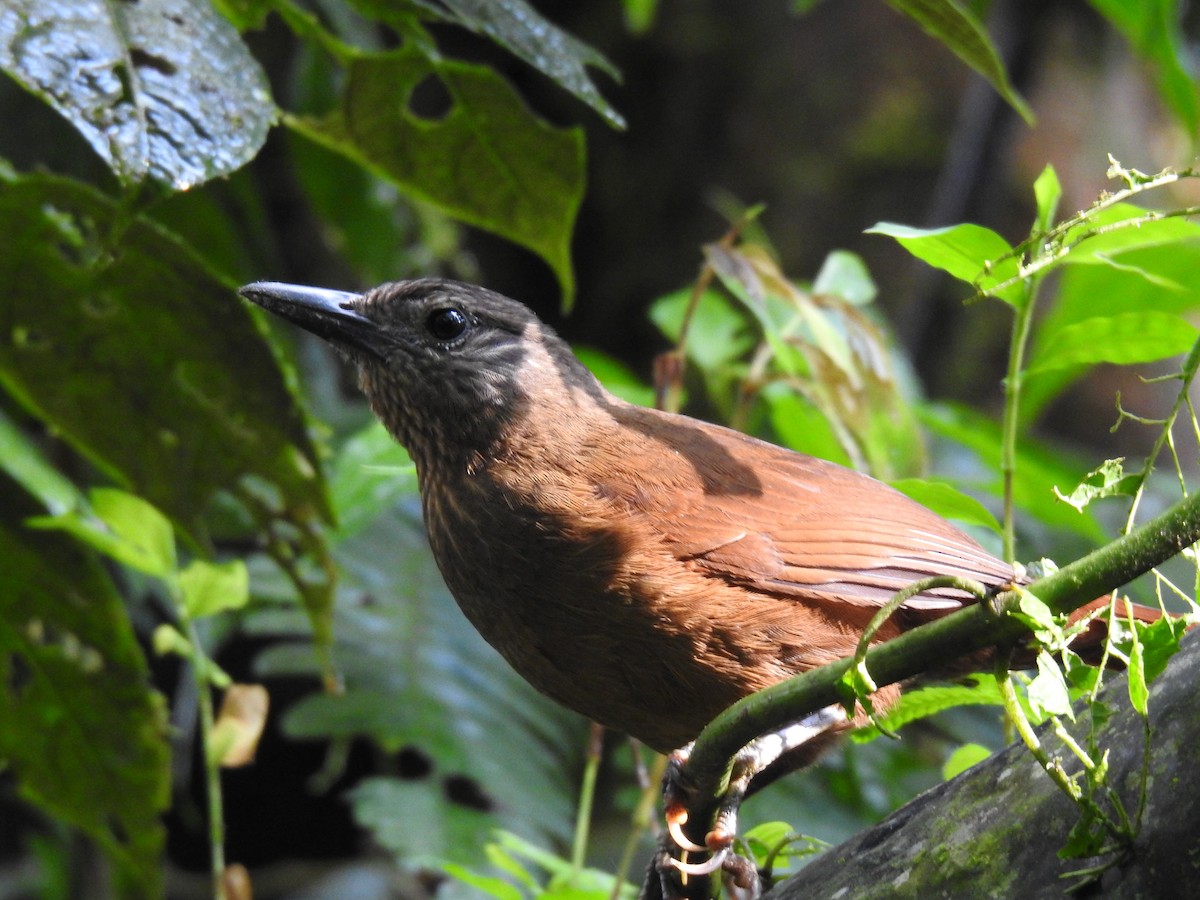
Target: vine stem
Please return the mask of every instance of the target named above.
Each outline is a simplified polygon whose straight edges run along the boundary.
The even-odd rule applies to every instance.
[[[226,900],[224,876],[225,872],[223,800],[220,782],[220,760],[213,751],[214,717],[209,659],[204,651],[199,631],[180,600],[178,607],[182,624],[193,649],[191,668],[197,689],[203,761],[205,772],[212,882],[214,900]]]

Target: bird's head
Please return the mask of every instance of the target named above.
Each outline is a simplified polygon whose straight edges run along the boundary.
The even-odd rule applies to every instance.
[[[361,386],[377,416],[422,466],[431,459],[486,453],[528,402],[539,385],[574,383],[585,386],[595,382],[561,340],[524,305],[482,287],[444,279],[428,278],[384,284],[363,294],[271,282],[256,282],[240,289],[241,296],[327,340],[357,364]]]

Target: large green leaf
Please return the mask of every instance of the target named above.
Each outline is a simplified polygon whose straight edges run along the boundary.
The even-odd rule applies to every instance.
[[[147,667],[120,600],[102,568],[65,535],[30,531],[21,520],[42,511],[8,479],[0,476],[0,679],[0,759],[14,771],[22,795],[52,816],[78,827],[98,842],[114,864],[123,896],[155,897],[161,889],[162,812],[168,803],[169,776],[165,713],[159,697],[150,689]]]
[[[1154,361],[1187,352],[1200,334],[1195,327],[1177,315],[1151,311],[1088,318],[1056,330],[1050,339],[1040,342],[1037,352],[1030,361],[1028,371],[1033,374],[1043,371],[1102,363],[1129,364]]]
[[[108,3],[97,0],[8,0],[0,10],[0,67],[67,118],[124,183],[137,182],[149,177],[181,191],[237,169],[257,155],[275,113],[265,75],[232,26],[207,3],[196,0],[148,0]]]
[[[338,109],[321,121],[291,117],[288,122],[302,133],[363,164],[411,196],[433,204],[451,216],[503,236],[539,254],[555,271],[569,304],[575,290],[569,250],[573,226],[585,187],[584,146],[582,130],[554,128],[534,116],[507,82],[485,67],[429,57],[411,42],[397,52],[354,56],[349,63],[345,86]],[[421,116],[409,105],[413,91],[429,78],[440,83],[450,97],[450,109],[435,118]]]
[[[334,659],[347,687],[343,695],[312,694],[288,710],[282,727],[292,738],[366,737],[390,753],[405,748],[430,762],[428,774],[400,783],[390,779],[368,782],[351,795],[358,818],[397,854],[433,855],[461,862],[472,862],[490,830],[502,826],[541,843],[566,840],[577,787],[573,775],[582,759],[586,723],[534,692],[473,630],[446,591],[429,552],[413,503],[389,510],[337,547],[336,554],[343,575],[335,617]],[[274,645],[259,657],[258,671],[264,675],[315,674],[317,663],[310,645],[299,641]],[[278,636],[280,624],[277,616],[251,615],[248,627]],[[474,798],[474,802],[447,802],[447,797]]]
[[[1150,313],[1175,317],[1200,308],[1200,288],[1194,273],[1200,269],[1200,243],[1189,239],[1133,248],[1120,252],[1113,264],[1091,265],[1068,265],[1063,268],[1058,293],[1044,320],[1038,324],[1031,351],[1031,359],[1047,359],[1046,346],[1061,341],[1060,335],[1091,319],[1120,317]],[[1077,367],[1042,371],[1026,378],[1022,393],[1022,417],[1024,422],[1033,422],[1067,385],[1078,379],[1087,368],[1081,364]]]
[[[106,198],[74,182],[38,176],[0,183],[0,280],[6,287],[0,310],[0,384],[90,460],[198,535],[203,514],[214,493],[253,479],[276,492],[276,515],[302,523],[328,513],[322,482],[304,420],[259,324],[233,291],[167,233],[140,218],[129,221]]]

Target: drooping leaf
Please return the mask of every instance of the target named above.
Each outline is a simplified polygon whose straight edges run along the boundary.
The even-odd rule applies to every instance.
[[[1053,716],[1064,716],[1072,720],[1074,716],[1066,683],[1062,670],[1048,653],[1043,651],[1037,655],[1037,673],[1028,685],[1027,696],[1031,707],[1036,717]]]
[[[593,66],[616,78],[618,71],[601,53],[551,23],[524,0],[506,0],[502,3],[478,0],[416,0],[424,7],[443,15],[447,9],[450,14],[447,18],[477,33],[484,34],[553,80],[598,112],[614,127],[624,128],[625,122],[622,116],[605,100],[587,74],[587,66]],[[359,5],[377,6],[357,0]]]
[[[157,896],[161,889],[161,854],[164,836],[160,815],[168,804],[169,776],[165,715],[161,698],[150,688],[148,670],[119,597],[101,567],[65,535],[27,530],[21,522],[40,510],[7,479],[0,479],[0,643],[0,754],[15,775],[20,794],[52,816],[83,830],[97,842],[114,864],[122,895],[132,897]]]
[[[208,4],[189,0],[146,0],[112,3],[95,0],[9,0],[0,14],[0,67],[68,119],[125,184],[150,178],[181,191],[235,170],[257,155],[275,114],[266,77],[233,27]]]
[[[509,85],[489,68],[451,60],[433,60],[411,43],[396,52],[356,56],[350,61],[339,107],[322,121],[289,117],[288,122],[301,133],[353,159],[391,181],[406,194],[435,205],[450,216],[498,234],[539,254],[556,273],[568,306],[575,288],[570,261],[570,237],[584,189],[584,143],[580,129],[555,129],[533,115]],[[428,78],[439,82],[450,98],[450,108],[435,119],[418,115],[410,106],[411,93]]]
[[[1033,114],[1025,101],[1010,83],[1002,61],[979,21],[962,5],[954,0],[884,0],[893,8],[914,20],[928,34],[943,44],[988,81],[1003,98],[1030,124],[1033,120]]]

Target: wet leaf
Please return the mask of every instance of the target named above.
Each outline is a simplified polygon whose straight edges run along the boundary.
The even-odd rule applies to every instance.
[[[109,3],[98,0],[8,0],[0,10],[0,67],[68,119],[120,179],[127,184],[150,178],[181,191],[238,169],[258,153],[275,114],[266,77],[231,24],[208,4],[186,0],[145,0]]]

